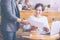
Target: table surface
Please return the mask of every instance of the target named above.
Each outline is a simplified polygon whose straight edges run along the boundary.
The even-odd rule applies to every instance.
[[[57,40],[55,38],[51,38],[50,35],[42,35],[38,32],[32,32],[34,31],[30,32],[21,32],[16,34],[24,34],[22,33],[27,34],[32,34],[29,36],[21,36],[24,38],[32,39],[39,40],[41,39],[46,40]],[[20,31],[21,31],[21,30],[20,29]],[[58,37],[57,36],[57,38],[58,38]]]

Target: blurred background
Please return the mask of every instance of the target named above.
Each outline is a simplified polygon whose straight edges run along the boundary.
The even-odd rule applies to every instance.
[[[35,3],[42,3],[45,7],[45,8],[49,5],[50,5],[50,9],[53,10],[60,10],[60,6],[59,3],[60,5],[60,0],[17,0],[18,2],[18,4],[22,4],[22,6],[24,6],[26,2],[28,6],[29,4],[34,10],[34,6],[37,4]],[[21,8],[22,8],[22,7],[21,6]]]

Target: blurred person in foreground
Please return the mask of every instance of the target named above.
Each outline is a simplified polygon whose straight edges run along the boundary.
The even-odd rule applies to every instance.
[[[1,0],[1,14],[2,18],[1,25],[1,31],[3,36],[3,40],[17,40],[16,37],[16,32],[19,27],[19,23],[21,22],[20,15],[18,8],[16,4],[16,0]]]

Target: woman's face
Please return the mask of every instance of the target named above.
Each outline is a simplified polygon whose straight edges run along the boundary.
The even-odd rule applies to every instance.
[[[36,15],[38,15],[36,16],[41,15],[42,11],[42,7],[40,6],[36,8]]]

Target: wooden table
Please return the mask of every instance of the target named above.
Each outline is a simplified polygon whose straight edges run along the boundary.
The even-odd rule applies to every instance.
[[[38,33],[36,32],[21,32],[27,34],[33,34],[30,36],[17,36],[20,37],[32,40],[57,40],[52,38],[51,39],[50,35],[40,35],[38,31]],[[22,33],[20,32],[18,33],[16,34],[18,34]],[[21,31],[21,30],[20,29],[20,31]]]

